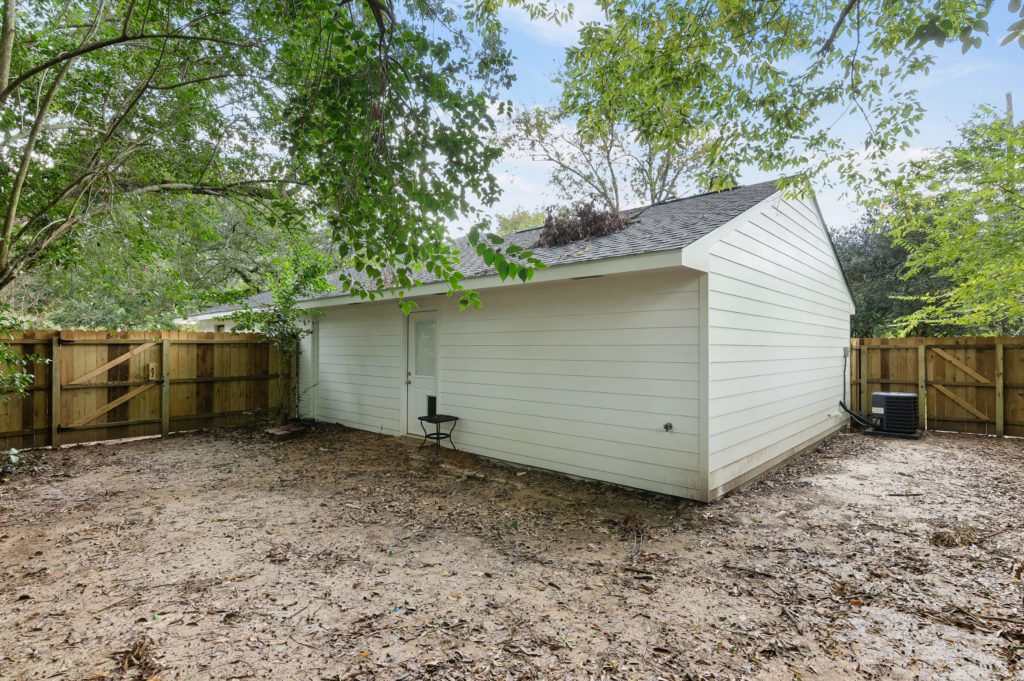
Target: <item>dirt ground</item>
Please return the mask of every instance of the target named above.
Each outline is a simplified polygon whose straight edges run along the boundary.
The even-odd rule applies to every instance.
[[[235,431],[71,448],[40,454],[34,466],[0,487],[0,679],[413,679],[417,678],[796,679],[863,678],[928,679],[1024,678],[1024,606],[1019,561],[1024,558],[1024,443],[971,436],[931,435],[918,442],[845,435],[715,504],[706,505],[512,468],[455,453],[417,452],[415,441],[320,426],[297,440],[272,443],[256,432]]]

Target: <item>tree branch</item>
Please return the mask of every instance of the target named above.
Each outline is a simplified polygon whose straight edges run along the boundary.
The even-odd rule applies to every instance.
[[[164,183],[123,189],[119,193],[117,188],[98,190],[99,194],[108,197],[107,201],[76,214],[77,202],[84,193],[79,196],[66,218],[52,222],[38,232],[32,243],[14,260],[0,264],[0,290],[10,284],[22,269],[32,265],[42,252],[59,238],[69,232],[76,226],[110,209],[109,197],[115,193],[132,196],[166,192],[181,192],[193,194],[224,197],[230,200],[241,195],[258,202],[260,193],[244,189],[277,184],[308,186],[299,181],[283,178],[267,178],[222,184]]]
[[[261,188],[267,185],[282,185],[309,186],[305,183],[297,180],[282,178],[266,178],[219,184],[175,182],[162,183],[131,188],[122,188],[123,194],[133,196],[162,192],[180,192],[203,195],[224,196],[231,194],[247,193],[254,197],[258,196],[263,192],[242,192],[247,188]]]
[[[848,0],[846,4],[841,11],[839,16],[832,30],[830,35],[819,52],[819,56],[831,52],[842,28],[850,12],[858,5],[860,0]]]
[[[164,91],[171,90],[190,85],[228,78],[241,75],[231,72],[200,77],[168,85],[153,85],[149,86],[149,90]]]
[[[136,0],[131,0],[127,9],[122,26],[122,37],[128,34],[129,25],[133,15],[136,4]]]
[[[244,46],[236,41],[207,36],[187,35],[172,33],[123,35],[113,38],[84,45],[72,50],[65,51],[42,63],[31,68],[16,78],[0,92],[0,103],[4,102],[12,92],[28,79],[56,65],[89,53],[128,42],[150,40],[172,40],[202,42],[209,42],[236,47]]]
[[[22,155],[22,159],[10,193],[7,209],[3,222],[0,247],[0,267],[5,267],[8,262],[11,246],[10,238],[14,227],[18,205],[31,162],[36,141],[56,92],[73,62],[69,60],[62,66],[39,106],[35,120],[31,129]]]
[[[103,133],[103,129],[93,128],[84,125],[59,123],[42,124],[42,129],[48,131],[71,130],[80,130],[88,132]],[[31,128],[8,132],[0,143],[0,148],[5,148],[19,141],[28,137],[31,132]]]

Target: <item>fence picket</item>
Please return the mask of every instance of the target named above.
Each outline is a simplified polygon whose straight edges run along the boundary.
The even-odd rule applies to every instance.
[[[851,339],[852,354],[858,354],[859,378],[851,374],[851,394],[860,394],[858,411],[863,414],[870,411],[870,392],[876,390],[916,391],[919,397],[919,420],[921,428],[971,433],[1024,436],[1024,337],[939,337],[941,338]]]
[[[280,351],[257,334],[140,331],[104,332],[65,330],[33,330],[15,333],[11,343],[22,351],[47,357],[49,364],[34,367],[35,379],[27,397],[9,400],[0,411],[0,448],[71,444],[130,436],[158,435],[199,428],[235,425],[273,418],[286,411],[282,387],[287,381],[288,363],[281,360]],[[161,390],[145,390],[159,383]]]

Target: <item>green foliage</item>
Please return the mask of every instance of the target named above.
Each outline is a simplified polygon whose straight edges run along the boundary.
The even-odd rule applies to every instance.
[[[498,235],[506,236],[512,234],[522,231],[539,227],[544,224],[545,216],[545,212],[541,210],[529,210],[522,207],[518,207],[510,213],[497,215],[496,220],[497,227],[495,231]]]
[[[22,320],[17,317],[7,305],[0,304],[0,403],[24,397],[29,394],[29,388],[33,385],[35,376],[32,371],[35,366],[45,365],[49,360],[40,356],[21,352],[20,346],[4,342],[13,338],[13,332],[25,328]]]
[[[948,286],[948,280],[929,271],[921,271],[912,276],[906,276],[904,270],[909,251],[894,241],[891,233],[875,213],[870,213],[855,226],[832,234],[832,239],[850,286],[857,310],[851,320],[851,336],[856,337],[885,337],[898,335],[902,327],[901,320],[917,311],[924,305],[922,298],[936,294]],[[926,324],[917,324],[908,335],[923,336],[960,335],[980,335],[985,331],[972,327]]]
[[[926,72],[933,61],[924,47],[957,43],[970,50],[989,29],[985,20],[992,6],[988,0],[945,0],[935,3],[852,0],[848,2],[762,2],[751,0],[715,0],[700,3],[678,0],[649,3],[634,0],[608,0],[602,4],[608,21],[584,25],[579,45],[568,51],[564,77],[564,110],[578,117],[583,134],[597,139],[610,120],[626,124],[648,143],[669,142],[697,134],[712,136],[711,163],[704,165],[702,186],[729,186],[742,166],[755,165],[762,170],[791,175],[789,183],[799,186],[828,167],[837,168],[846,183],[858,189],[881,170],[873,163],[907,142],[923,114],[910,80]],[[835,130],[835,123],[844,115],[863,119],[863,144],[848,146]],[[1019,0],[1010,0],[1011,11],[1020,12]],[[1009,28],[1012,34],[1024,27],[1020,21]]]
[[[468,242],[487,265],[493,267],[502,281],[518,279],[523,282],[531,281],[536,270],[547,268],[546,264],[534,256],[533,251],[515,244],[505,245],[505,240],[499,235],[481,231],[485,225],[481,223],[473,226],[467,235]],[[471,306],[481,308],[482,304],[476,291],[463,291],[459,302],[461,310]],[[402,310],[408,312],[408,301],[401,300]],[[461,280],[463,274],[456,272],[454,276]],[[457,288],[453,285],[451,291]]]
[[[32,269],[3,290],[4,297],[35,327],[123,329],[136,328],[172,328],[176,318],[220,302],[230,302],[275,278],[274,268],[285,258],[309,251],[317,258],[332,252],[326,230],[308,225],[279,230],[262,217],[208,197],[165,195],[147,202],[145,214],[122,210],[94,225],[84,225],[70,234]]]
[[[332,261],[327,258],[306,257],[300,260],[283,260],[275,269],[275,277],[267,282],[264,291],[269,291],[271,298],[270,304],[253,306],[248,303],[227,317],[234,325],[232,331],[260,333],[280,349],[285,358],[293,357],[298,353],[300,339],[312,332],[311,321],[315,318],[316,312],[298,307],[299,300],[334,290],[326,281],[326,275],[331,271]]]
[[[900,319],[902,333],[908,333],[921,324],[953,324],[980,327],[1005,335],[1024,331],[1024,189],[1024,124],[1016,124],[986,108],[961,129],[961,138],[925,158],[905,165],[897,178],[886,183],[886,196],[876,204],[885,228],[892,233],[896,244],[907,250],[906,276],[911,277],[930,271],[947,280],[949,284],[933,294],[919,297],[924,305]]]
[[[264,292],[269,291],[272,300],[267,304],[255,306],[248,304],[226,317],[234,323],[233,332],[258,332],[278,348],[285,359],[291,361],[299,355],[301,339],[312,332],[312,323],[319,312],[298,307],[299,300],[334,290],[325,279],[334,264],[330,258],[311,252],[307,252],[296,257],[284,259],[273,268],[274,276],[261,287]],[[297,377],[293,371],[288,373],[288,382],[283,389],[284,393],[292,396],[297,404],[298,390]],[[292,404],[290,400],[282,403],[278,420],[283,421],[291,416]]]
[[[5,208],[0,232],[0,290],[63,247],[73,257],[76,251],[68,242],[77,231],[136,230],[127,241],[134,247],[145,241],[168,196],[207,198],[283,231],[312,223],[325,224],[344,257],[360,274],[342,283],[351,294],[372,297],[389,288],[415,286],[418,272],[426,271],[461,290],[445,229],[453,218],[475,214],[474,199],[488,205],[499,191],[491,169],[501,152],[487,142],[495,126],[487,108],[510,81],[510,63],[491,4],[469,5],[464,15],[438,2],[413,2],[397,7],[375,0],[339,4],[320,0],[197,3],[174,0],[57,3],[37,0],[17,3],[13,52],[0,51],[0,66],[10,65],[10,79],[0,84],[0,205]],[[186,242],[204,239],[205,225],[181,221],[178,230],[198,230]]]

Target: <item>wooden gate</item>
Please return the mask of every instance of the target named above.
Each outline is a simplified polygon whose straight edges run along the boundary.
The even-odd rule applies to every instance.
[[[26,353],[48,358],[49,362],[35,368],[35,381],[27,397],[0,403],[0,446],[21,448],[75,443],[162,434],[205,427],[240,425],[258,420],[292,412],[290,381],[295,365],[284,360],[280,352],[257,334],[162,332],[27,331],[8,341]]]
[[[919,425],[927,429],[986,434],[1024,436],[1024,337],[950,337],[946,338],[851,339],[851,408],[863,414],[870,412],[870,393],[877,391],[917,392],[919,396]]]

